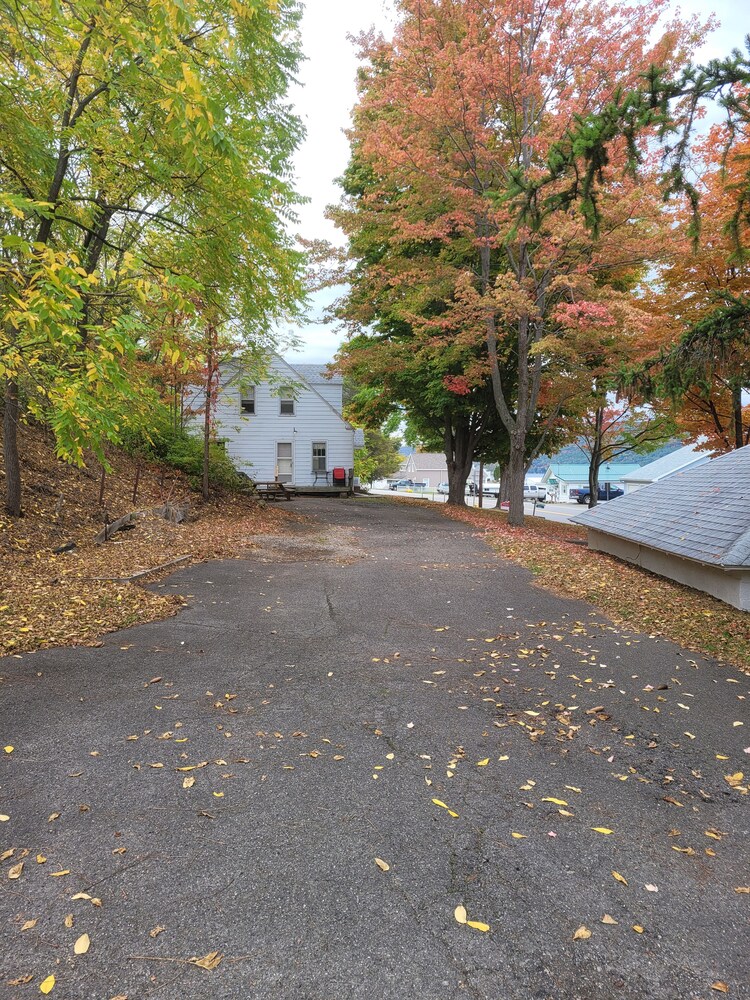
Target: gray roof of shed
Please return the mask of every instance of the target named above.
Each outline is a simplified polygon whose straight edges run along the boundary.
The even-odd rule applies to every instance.
[[[699,450],[699,444],[695,443],[680,448],[622,477],[624,483],[648,483],[655,482],[682,469],[686,469],[695,465],[704,464],[713,456],[708,452]]]
[[[703,465],[679,472],[632,493],[601,504],[576,516],[572,520],[588,528],[688,559],[723,568],[750,568],[750,445],[719,457]]]

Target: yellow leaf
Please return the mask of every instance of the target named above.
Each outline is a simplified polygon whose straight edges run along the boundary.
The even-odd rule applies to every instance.
[[[590,829],[596,832],[606,835],[612,834],[614,831],[608,828],[602,827],[595,827]]]
[[[490,927],[488,924],[478,921],[467,920],[467,925],[473,928],[483,932],[490,932]]]
[[[40,992],[46,995],[50,993],[54,987],[56,981],[54,975],[49,975],[40,985]]]
[[[460,905],[455,908],[454,912],[454,916],[457,922],[461,924],[467,923],[467,911],[463,905]]]
[[[76,941],[74,945],[74,953],[77,955],[82,955],[87,953],[90,947],[90,939],[88,934],[84,933]]]
[[[155,939],[161,933],[165,930],[165,926],[159,925],[149,931],[149,936]]]
[[[65,927],[69,929],[73,927],[74,923],[74,917],[72,913],[66,915],[64,919],[64,923]]]
[[[390,866],[387,862],[377,857],[374,859],[376,864],[381,871],[386,872],[390,870]]]
[[[725,982],[721,981],[717,981],[712,984],[711,988],[712,990],[726,994],[729,993],[729,988]]]
[[[571,817],[575,815],[571,812],[565,809],[560,808],[558,811],[559,814],[567,817]]]
[[[512,832],[511,834],[512,838],[517,839],[527,839],[526,835],[522,835],[522,834],[516,832]]]
[[[734,888],[735,893],[744,894],[750,894],[750,886],[739,886]]]
[[[644,933],[644,929],[643,926],[639,925],[633,925],[632,929],[637,933],[640,934]]]
[[[742,783],[744,776],[743,772],[739,771],[731,775],[726,775],[724,780],[732,787],[737,787]]]
[[[478,767],[484,767],[488,765],[489,763],[489,758],[486,758],[476,763]]]
[[[608,925],[616,925],[619,923],[615,919],[608,914],[605,914],[603,917],[601,922]]]
[[[68,869],[58,871],[49,873],[50,877],[58,877],[65,876],[71,873],[69,869]]]
[[[581,925],[573,934],[573,940],[587,940],[592,936],[592,932],[585,925]]]
[[[552,797],[546,797],[541,800],[543,802],[549,802],[561,806],[566,806],[568,805],[567,801],[559,799]]]
[[[212,791],[213,796],[219,798],[224,797],[224,792],[218,792],[214,791],[213,793]]]
[[[17,864],[10,868],[8,872],[8,879],[15,880],[19,878],[23,870],[24,864],[23,860]]]
[[[433,798],[432,801],[433,803],[442,808],[447,810],[450,816],[454,818],[458,818],[458,814],[448,807],[445,803],[440,800]]]
[[[4,814],[0,814],[0,822],[5,822],[9,821],[10,817],[8,815]]]
[[[187,775],[183,780],[182,788],[186,789],[191,788],[195,784],[195,780],[196,780],[194,775]]]
[[[627,880],[619,873],[615,871],[612,871],[612,875],[615,880],[622,884],[627,886],[628,884]]]
[[[21,928],[21,932],[29,930],[36,926],[38,918],[34,918],[36,919],[29,920],[24,923]]]
[[[36,855],[36,860],[38,864],[42,864],[46,863],[47,859],[44,855],[40,854]]]
[[[210,971],[216,969],[220,963],[223,957],[218,951],[213,951],[200,958],[190,958],[189,962],[199,967]]]
[[[14,751],[14,747],[11,745],[6,745],[4,748],[5,753],[8,754],[12,753]]]

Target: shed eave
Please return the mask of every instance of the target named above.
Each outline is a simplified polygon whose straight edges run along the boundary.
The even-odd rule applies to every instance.
[[[602,528],[585,525],[587,531],[594,531],[606,536],[638,546],[644,549],[648,549],[685,562],[731,573],[745,572],[750,574],[750,564],[727,564],[720,561],[713,562],[695,558],[678,553],[671,550],[647,543],[605,530]]]

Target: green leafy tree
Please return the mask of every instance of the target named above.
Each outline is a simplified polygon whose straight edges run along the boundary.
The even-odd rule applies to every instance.
[[[288,182],[290,156],[300,136],[300,126],[283,101],[298,58],[298,5],[292,0],[137,0],[125,6],[105,0],[0,0],[4,32],[0,45],[0,190],[0,371],[5,397],[4,442],[7,511],[18,516],[22,503],[16,427],[27,411],[48,420],[55,432],[59,456],[81,464],[85,447],[102,455],[105,440],[118,441],[124,422],[147,417],[150,382],[136,362],[165,307],[184,311],[198,290],[205,324],[242,323],[248,336],[269,331],[273,320],[300,297],[299,261],[283,228],[296,200]],[[164,341],[164,356],[174,366],[182,348]]]
[[[392,437],[378,428],[365,428],[364,433],[365,447],[355,451],[354,472],[362,482],[371,483],[376,480],[387,478],[397,472],[402,463],[402,457],[399,450],[401,443],[400,439]]]

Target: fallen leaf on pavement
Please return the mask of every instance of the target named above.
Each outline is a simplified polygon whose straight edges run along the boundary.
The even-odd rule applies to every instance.
[[[549,802],[555,804],[559,806],[566,806],[568,805],[567,801],[551,797],[546,797],[541,800],[543,802]]]
[[[148,932],[151,938],[155,938],[166,929],[164,926],[158,925]]]
[[[72,913],[68,913],[64,919],[64,923],[65,927],[69,929],[73,927],[74,923],[74,917]]]
[[[592,936],[592,932],[585,925],[581,925],[573,934],[573,941],[582,940],[587,940]]]
[[[637,933],[640,934],[644,933],[644,929],[643,926],[639,925],[633,925],[632,929]]]
[[[376,864],[381,871],[386,872],[390,870],[390,866],[387,862],[377,857],[374,859]]]
[[[479,921],[467,920],[466,922],[468,926],[483,932],[489,932],[491,927],[487,924]]]
[[[595,832],[599,832],[598,833],[606,835],[612,834],[615,832],[609,828],[601,827],[590,828]]]
[[[23,860],[17,864],[10,868],[8,872],[8,879],[15,880],[19,878],[23,870],[24,864]]]
[[[218,951],[213,951],[200,958],[190,958],[189,962],[203,969],[211,971],[217,968],[223,957]]]
[[[457,922],[461,924],[467,923],[467,911],[463,905],[460,905],[455,908],[454,912],[454,916]]]
[[[183,789],[187,789],[191,788],[195,784],[195,780],[196,780],[194,775],[188,775],[183,779],[183,783],[182,785]]]
[[[612,875],[614,879],[622,884],[627,886],[628,884],[627,880],[619,873],[615,871],[612,871]]]
[[[653,892],[658,892],[658,888],[656,885],[652,884],[645,884],[644,888],[645,888],[646,891]]]
[[[54,987],[56,981],[54,975],[49,975],[40,985],[40,992],[46,995],[50,993]]]
[[[90,947],[90,938],[88,934],[84,933],[74,942],[74,953],[77,955],[82,955],[87,953]]]
[[[29,920],[24,923],[21,928],[21,932],[29,930],[36,926],[38,918],[34,918],[36,919]]]
[[[731,787],[738,787],[742,783],[744,776],[743,772],[739,771],[731,775],[726,775],[724,779]]]
[[[727,984],[721,981],[717,981],[712,984],[711,989],[715,991],[727,994],[729,993],[729,988]]]
[[[603,917],[601,922],[608,925],[617,925],[618,921],[616,920],[608,914],[605,914]]]

